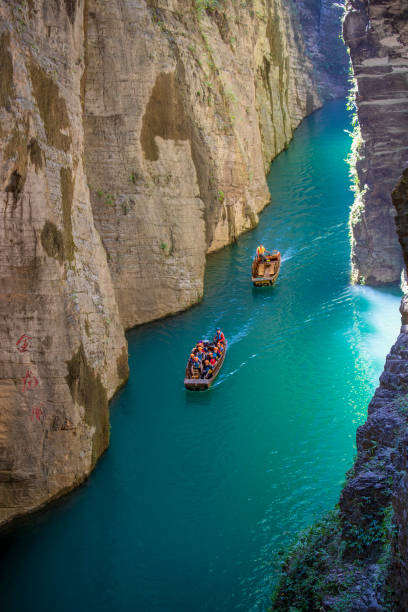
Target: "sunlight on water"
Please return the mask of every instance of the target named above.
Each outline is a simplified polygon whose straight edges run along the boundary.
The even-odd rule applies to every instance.
[[[361,352],[365,354],[368,360],[375,362],[377,368],[382,366],[389,351],[396,338],[401,322],[401,317],[399,311],[399,306],[401,298],[399,291],[394,291],[396,295],[366,286],[353,286],[350,291],[356,296],[359,297],[366,302],[365,307],[361,308],[361,318],[365,328],[365,332],[362,341]]]

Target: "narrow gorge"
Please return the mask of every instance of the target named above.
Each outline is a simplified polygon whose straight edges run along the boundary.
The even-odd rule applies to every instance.
[[[405,288],[408,257],[408,10],[401,0],[290,0],[0,0],[0,276],[0,522],[4,535],[4,571],[0,583],[0,603],[6,612],[26,610],[35,587],[37,608],[46,612],[59,595],[61,575],[69,575],[73,585],[60,609],[126,610],[131,601],[143,612],[196,610],[266,610],[277,571],[276,550],[287,545],[299,529],[324,516],[303,534],[285,559],[271,606],[276,612],[408,610],[407,527],[408,489],[408,297],[401,301],[402,326],[374,393],[377,378],[394,335],[400,282]],[[210,394],[186,395],[178,378],[193,338],[210,333],[221,324],[230,341],[229,364]],[[256,240],[282,250],[282,278],[271,294],[251,292],[246,276]],[[348,93],[349,58],[340,36],[341,20],[354,74],[349,103],[355,112],[352,128],[342,102]],[[346,129],[352,130],[351,173],[354,195],[347,196]],[[29,516],[84,483],[96,467],[88,485],[46,511]],[[336,484],[350,465],[356,426],[357,454],[333,511],[340,489]],[[111,433],[116,446],[98,463],[110,442],[110,399],[123,387],[114,404]],[[352,287],[348,264],[350,231]],[[346,225],[347,205],[351,204],[350,225]],[[19,592],[16,575],[26,586]]]
[[[285,9],[282,1],[215,2],[64,0],[3,1],[0,6],[1,95],[0,99],[1,181],[2,188],[1,263],[2,290],[0,340],[1,385],[0,524],[35,509],[81,483],[109,443],[108,400],[128,377],[125,329],[184,309],[202,299],[205,255],[220,248],[254,226],[269,197],[265,177],[270,161],[288,144],[299,121],[321,105],[333,79],[338,90],[345,87],[337,68],[342,64],[340,40],[329,71],[321,72],[326,51],[319,48],[314,31],[321,13]],[[338,20],[339,9],[325,4],[325,20]],[[311,52],[307,56],[300,28],[302,16]]]
[[[400,333],[387,358],[380,383],[368,407],[368,420],[357,430],[357,455],[354,465],[349,471],[336,509],[303,534],[284,564],[281,579],[274,596],[273,610],[318,610],[404,611],[408,609],[407,538],[407,463],[406,454],[408,427],[407,415],[408,385],[408,301],[405,295],[399,307],[402,317]],[[408,192],[407,174],[408,82],[408,12],[404,2],[391,0],[347,0],[343,27],[344,39],[349,48],[355,80],[352,97],[356,112],[351,161],[356,195],[351,212],[352,274],[355,281],[375,285],[402,281],[405,286],[405,271],[408,260],[406,235]]]

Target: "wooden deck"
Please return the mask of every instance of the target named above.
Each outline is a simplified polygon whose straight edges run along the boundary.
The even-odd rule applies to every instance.
[[[256,286],[269,286],[274,284],[279,276],[281,261],[281,256],[279,252],[273,252],[267,259],[266,261],[258,261],[256,256],[254,259],[252,265],[252,283]]]

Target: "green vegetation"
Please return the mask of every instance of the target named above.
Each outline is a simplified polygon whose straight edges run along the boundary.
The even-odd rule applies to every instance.
[[[225,199],[225,195],[223,191],[219,189],[218,192],[218,199],[221,204],[223,203]]]
[[[351,190],[355,192],[356,196],[361,193],[356,165],[361,158],[361,147],[363,143],[362,139],[361,130],[358,121],[357,110],[355,100],[357,88],[355,79],[351,75],[350,80],[351,86],[347,102],[347,109],[353,113],[352,118],[352,131],[346,131],[352,139],[352,143],[350,152],[346,160],[349,165],[349,174],[352,180]]]
[[[272,605],[271,610],[283,610],[303,612],[321,607],[324,596],[328,594],[337,595],[348,587],[347,582],[342,584],[334,579],[328,579],[328,574],[340,564],[345,545],[341,540],[341,529],[338,510],[329,513],[313,526],[304,531],[289,552],[288,556],[281,569],[282,574],[272,598]]]
[[[108,192],[105,192],[101,190],[96,191],[98,197],[104,200],[105,204],[106,204],[112,207],[115,207],[115,199],[114,195]]]
[[[195,0],[195,6],[198,17],[201,17],[207,9],[211,11],[214,11],[221,7],[221,3],[222,5],[222,0]]]
[[[362,149],[364,144],[358,119],[355,98],[357,89],[357,85],[351,70],[350,77],[350,81],[351,85],[347,103],[347,109],[353,112],[352,121],[352,131],[348,131],[352,141],[350,152],[346,159],[349,166],[349,175],[351,179],[351,184],[350,188],[354,193],[354,200],[350,210],[349,225],[350,241],[353,242],[353,233],[352,228],[361,221],[364,210],[364,197],[368,189],[368,185],[361,186],[358,173],[358,165],[363,157]],[[362,276],[360,279],[354,270],[351,279],[353,283],[358,282],[363,285],[366,281]]]
[[[230,90],[226,90],[225,93],[226,96],[230,103],[237,103],[238,101],[238,99],[236,95]]]
[[[350,551],[356,551],[359,556],[367,554],[368,549],[375,545],[380,544],[388,550],[390,546],[391,537],[394,532],[394,528],[392,524],[392,518],[393,514],[392,505],[382,508],[378,516],[368,513],[363,513],[362,517],[364,525],[358,525],[343,521],[344,534],[346,534],[347,540],[347,549]],[[370,498],[363,496],[359,505],[363,507],[371,501]]]
[[[376,558],[371,559],[380,569],[374,584],[369,585],[374,591],[384,593],[383,610],[392,609],[384,599],[390,595],[386,582],[391,556],[391,545],[395,531],[392,506],[388,505],[381,510],[379,516],[361,515],[365,526],[347,523],[343,521],[338,507],[326,515],[314,525],[303,532],[289,551],[288,555],[282,566],[280,578],[272,597],[272,605],[269,611],[288,612],[305,612],[323,609],[323,601],[329,597],[336,612],[351,612],[354,608],[354,604],[361,596],[361,590],[355,587],[361,587],[365,579],[363,561],[369,557],[372,550],[377,551]],[[366,504],[364,498],[361,503]]]

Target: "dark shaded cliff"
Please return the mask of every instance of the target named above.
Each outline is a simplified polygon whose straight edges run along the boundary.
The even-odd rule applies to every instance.
[[[390,611],[403,612],[408,609],[408,367],[408,296],[401,301],[402,324],[400,333],[387,358],[378,389],[368,407],[367,422],[357,430],[357,459],[349,472],[336,509],[303,534],[287,557],[273,601],[272,610],[299,610]],[[348,1],[344,25],[344,35],[349,47],[356,78],[355,100],[360,127],[355,134],[355,153],[357,198],[352,212],[353,268],[355,279],[373,283],[399,280],[403,260],[408,263],[408,140],[408,11],[405,3],[397,0]]]
[[[325,100],[347,96],[349,85],[348,81],[349,75],[349,57],[342,39],[342,20],[344,9],[344,3],[331,0],[294,0],[295,10],[299,20],[308,55],[313,63],[320,96]]]
[[[352,254],[353,280],[373,284],[399,282],[402,268],[402,257],[395,230],[395,210],[391,201],[391,192],[398,180],[406,164],[408,145],[408,67],[407,54],[408,44],[406,3],[402,0],[347,1],[347,11],[344,22],[344,39],[349,48],[355,79],[355,102],[359,128],[355,130],[354,155],[356,199],[351,214]]]

